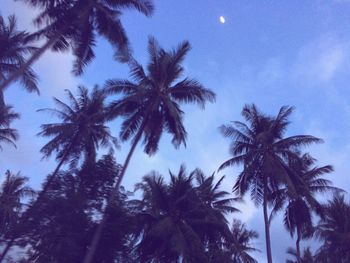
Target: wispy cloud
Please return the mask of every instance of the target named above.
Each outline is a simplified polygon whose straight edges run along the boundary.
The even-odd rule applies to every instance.
[[[326,36],[315,40],[303,47],[298,53],[295,63],[292,68],[292,75],[296,80],[312,82],[317,84],[331,81],[342,68],[345,61],[349,55],[349,42],[344,41],[331,36]]]

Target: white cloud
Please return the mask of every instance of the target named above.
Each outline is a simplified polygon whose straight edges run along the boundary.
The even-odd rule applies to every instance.
[[[349,54],[349,42],[346,42],[331,36],[327,36],[315,40],[303,47],[298,53],[295,64],[292,68],[292,74],[295,79],[302,81],[306,81],[318,83],[327,82],[333,79],[342,67]]]

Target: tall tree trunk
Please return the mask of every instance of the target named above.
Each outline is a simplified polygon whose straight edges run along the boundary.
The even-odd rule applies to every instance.
[[[92,262],[99,242],[104,228],[107,221],[108,214],[107,216],[106,211],[107,210],[109,205],[115,198],[118,193],[120,185],[124,176],[132,156],[135,150],[137,145],[140,140],[145,126],[146,126],[147,120],[145,120],[141,126],[131,146],[131,148],[127,156],[121,171],[117,178],[117,180],[110,195],[109,196],[107,201],[107,205],[102,219],[94,233],[92,240],[84,259],[83,263],[90,263]]]
[[[297,233],[296,246],[296,250],[297,262],[300,263],[301,263],[301,257],[300,246],[301,234],[299,229],[298,228]]]
[[[4,93],[4,92],[1,88],[0,90],[0,108],[5,106]]]
[[[53,173],[50,175],[48,180],[44,186],[44,188],[40,191],[36,200],[31,207],[28,208],[24,213],[22,217],[21,217],[17,226],[20,226],[25,223],[26,220],[30,218],[31,214],[34,210],[35,206],[40,203],[41,199],[44,197],[60,169],[62,165],[63,165],[67,158],[78,137],[78,135],[76,135],[62,157],[59,163]],[[15,231],[13,235],[6,245],[5,248],[0,256],[0,263],[2,262],[12,246],[13,246],[14,242],[19,235],[19,233]]]
[[[266,180],[268,179],[265,179],[264,186],[264,190],[263,209],[264,217],[265,229],[265,233],[266,247],[267,259],[268,263],[272,263],[272,258],[271,245],[270,236],[269,225],[270,227],[269,221],[267,207],[267,184]]]
[[[0,84],[0,90],[3,92],[7,86],[18,79],[29,67],[43,55],[43,53],[53,46],[62,35],[62,33],[68,28],[68,24],[63,30],[58,31],[53,37],[49,38],[47,42],[41,47],[35,51],[29,59],[17,70],[1,83]]]

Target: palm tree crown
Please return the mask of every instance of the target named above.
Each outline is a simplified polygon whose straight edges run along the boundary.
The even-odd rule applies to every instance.
[[[304,154],[298,159],[289,160],[289,167],[302,179],[302,183],[295,182],[295,187],[297,196],[290,196],[287,187],[283,187],[273,192],[271,196],[274,207],[269,220],[271,222],[273,215],[282,209],[285,209],[284,218],[284,223],[286,228],[292,236],[296,233],[297,234],[296,245],[296,255],[299,262],[301,259],[300,243],[301,239],[306,239],[312,237],[313,233],[313,213],[323,216],[323,211],[322,206],[316,198],[316,194],[331,191],[335,192],[340,190],[339,189],[331,186],[333,184],[329,180],[322,178],[322,176],[333,171],[332,166],[328,165],[321,167],[314,166],[316,159],[312,158],[309,154]],[[292,177],[292,181],[296,178]]]
[[[37,33],[38,36],[44,35],[50,39],[56,39],[52,48],[56,51],[63,51],[71,47],[76,58],[73,68],[73,72],[77,74],[82,74],[84,68],[95,56],[93,48],[96,44],[96,36],[100,35],[110,42],[115,49],[117,56],[121,56],[127,59],[129,55],[129,42],[120,19],[123,10],[128,9],[134,9],[148,16],[152,14],[154,8],[151,0],[74,0],[70,1],[64,0],[39,0],[22,0],[28,2],[33,6],[41,8],[43,10],[34,22],[39,26],[46,23],[45,27]]]
[[[164,181],[163,177],[155,173],[151,173],[143,178],[143,182],[137,185],[137,189],[142,190],[143,197],[138,206],[140,211],[138,218],[140,218],[139,229],[139,235],[142,239],[138,245],[138,252],[140,256],[140,262],[153,262],[152,258],[158,259],[156,262],[175,262],[182,257],[187,261],[191,262],[191,258],[195,262],[206,262],[206,258],[204,254],[204,247],[198,235],[193,228],[195,223],[199,224],[205,221],[198,218],[199,203],[192,184],[192,177],[186,175],[183,165],[177,175],[171,174],[171,182],[167,185]]]
[[[9,16],[7,25],[4,18],[0,15],[0,83],[2,82],[15,72],[24,64],[27,56],[37,49],[31,45],[33,38],[26,32],[17,30],[16,20],[15,16]],[[19,79],[22,85],[27,91],[32,92],[38,92],[37,81],[37,77],[33,70],[29,66],[23,73]],[[0,89],[0,103],[4,104],[3,93],[5,89]]]
[[[16,224],[24,205],[21,200],[26,197],[31,197],[34,195],[34,191],[29,187],[25,185],[28,180],[28,178],[22,176],[18,173],[13,175],[10,171],[6,171],[5,179],[1,186],[0,191],[0,236],[5,234]]]
[[[85,156],[84,160],[95,161],[96,150],[100,147],[111,147],[115,145],[116,139],[110,133],[109,129],[105,124],[107,121],[104,103],[105,95],[95,87],[90,94],[87,89],[83,87],[79,87],[79,95],[76,99],[68,89],[67,93],[70,104],[67,104],[56,98],[54,100],[58,108],[56,109],[43,109],[40,111],[47,111],[55,115],[62,120],[62,122],[42,125],[42,130],[38,135],[52,138],[41,150],[45,158],[49,156],[56,151],[56,159],[60,161],[63,157],[67,161],[77,163],[83,154]]]
[[[3,142],[11,144],[16,147],[15,142],[18,138],[18,134],[17,130],[10,127],[11,122],[19,117],[19,114],[16,113],[12,111],[12,107],[7,105],[0,105],[0,142]],[[0,144],[0,149],[2,149],[1,145]]]
[[[333,197],[325,207],[325,216],[321,219],[316,228],[316,234],[319,239],[323,241],[321,246],[317,253],[316,257],[318,261],[316,262],[327,263],[331,263],[334,259],[338,259],[340,263],[344,263],[349,262],[350,258],[350,225],[349,221],[350,215],[350,203],[346,201],[344,196],[338,194]]]
[[[252,230],[247,230],[246,225],[237,220],[234,220],[232,226],[232,233],[235,239],[235,243],[234,241],[230,248],[231,249],[231,253],[233,253],[233,263],[257,263],[257,261],[248,253],[254,252],[260,250],[255,249],[252,244],[252,240],[257,239],[259,235],[256,231]]]
[[[163,132],[165,131],[172,135],[172,143],[177,147],[182,144],[186,144],[186,131],[183,125],[183,117],[184,113],[180,107],[179,103],[196,103],[203,107],[207,101],[213,102],[215,99],[215,94],[211,91],[205,88],[197,81],[193,79],[185,78],[179,80],[182,76],[184,69],[181,63],[190,49],[189,42],[184,42],[179,45],[177,49],[170,51],[166,51],[159,47],[155,39],[150,38],[148,48],[150,56],[150,61],[147,67],[147,74],[142,66],[135,61],[131,62],[131,75],[134,81],[124,80],[109,80],[106,85],[106,91],[109,93],[122,93],[124,96],[120,99],[113,102],[110,106],[110,113],[115,116],[122,114],[126,117],[122,125],[120,136],[122,140],[127,140],[141,130],[144,134],[145,152],[148,154],[153,154],[157,151],[160,138]]]
[[[233,189],[243,196],[247,190],[251,189],[252,199],[259,205],[263,199],[264,185],[266,179],[266,185],[270,187],[275,188],[277,184],[282,182],[286,184],[295,192],[294,185],[291,179],[291,172],[285,163],[291,159],[295,159],[298,157],[295,150],[304,145],[323,141],[311,135],[299,135],[283,138],[283,136],[289,124],[288,118],[292,112],[293,108],[284,106],[280,110],[277,116],[273,118],[260,113],[254,104],[252,105],[247,105],[243,108],[242,115],[248,123],[248,125],[238,121],[233,122],[235,125],[224,125],[220,127],[223,136],[233,139],[230,149],[230,153],[234,156],[226,161],[220,166],[220,170],[232,165],[244,164],[244,168],[238,179]]]

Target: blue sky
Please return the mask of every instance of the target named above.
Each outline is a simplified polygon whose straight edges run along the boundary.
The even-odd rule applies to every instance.
[[[241,120],[240,112],[244,104],[254,102],[263,112],[275,114],[281,105],[291,105],[296,107],[288,134],[310,134],[323,138],[325,143],[307,149],[318,159],[320,165],[333,164],[336,170],[330,177],[335,185],[350,191],[348,160],[350,149],[350,93],[348,89],[350,77],[350,30],[349,23],[350,1],[342,0],[269,1],[216,0],[155,0],[156,9],[153,17],[149,19],[134,12],[126,12],[122,19],[134,51],[135,58],[145,64],[148,58],[146,50],[148,35],[155,36],[163,47],[172,48],[185,39],[190,41],[192,49],[184,63],[187,75],[196,78],[217,93],[217,104],[208,105],[204,112],[194,106],[186,106],[185,124],[189,134],[187,149],[174,150],[167,136],[163,136],[158,154],[150,158],[139,149],[133,159],[123,184],[130,189],[146,173],[155,168],[166,176],[168,169],[177,170],[182,162],[191,170],[198,166],[210,175],[228,157],[228,141],[219,134],[217,127],[232,120]],[[54,169],[54,160],[42,160],[38,152],[45,141],[37,137],[40,124],[53,121],[51,116],[35,112],[40,108],[52,106],[52,96],[63,98],[65,89],[75,90],[79,83],[91,88],[95,83],[101,85],[109,78],[128,78],[128,68],[114,61],[112,49],[104,40],[99,40],[96,50],[97,57],[81,78],[74,78],[70,73],[72,57],[69,53],[63,54],[46,53],[34,66],[40,76],[40,85],[41,96],[26,93],[17,85],[11,86],[5,94],[7,100],[23,116],[13,124],[20,132],[20,139],[17,144],[18,148],[5,147],[1,153],[0,174],[4,174],[4,170],[20,171],[29,178],[32,186],[38,189],[46,174]],[[261,233],[256,245],[263,251],[256,255],[260,262],[265,262],[262,209],[256,209],[248,200],[241,208],[242,212],[239,217]],[[34,30],[31,21],[36,12],[22,3],[9,0],[1,0],[0,12],[5,16],[16,13],[21,29]],[[281,218],[275,218],[272,230],[272,243],[275,262],[285,262],[285,249],[292,243],[282,225]],[[226,174],[224,187],[230,191],[239,169],[226,169],[219,175]],[[123,162],[130,145],[126,142],[116,154],[117,161]],[[118,123],[110,123],[114,135],[118,133]],[[226,24],[219,24],[221,14],[226,18]]]

